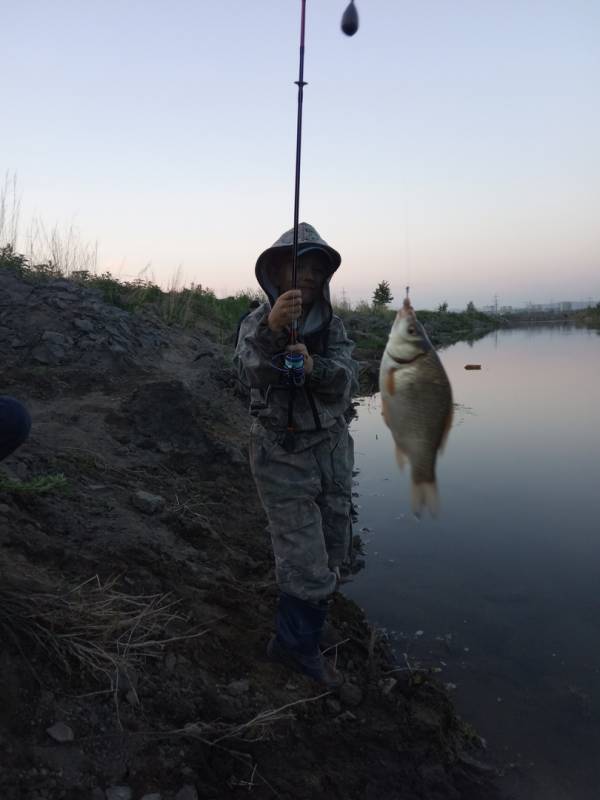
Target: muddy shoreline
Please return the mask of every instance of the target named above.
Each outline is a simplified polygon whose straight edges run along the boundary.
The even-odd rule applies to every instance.
[[[3,682],[0,691],[0,796],[6,800],[117,800],[157,794],[164,800],[253,796],[259,798],[492,798],[494,773],[477,733],[455,714],[450,698],[433,674],[398,672],[385,643],[352,602],[336,594],[330,617],[339,642],[335,654],[347,680],[339,694],[325,693],[308,680],[264,661],[264,646],[271,632],[277,594],[265,521],[247,465],[248,414],[226,348],[218,344],[209,324],[190,330],[167,327],[149,310],[138,316],[104,303],[98,293],[64,280],[35,282],[3,269],[0,319],[3,365],[0,391],[27,403],[35,420],[30,441],[0,466],[0,631]]]

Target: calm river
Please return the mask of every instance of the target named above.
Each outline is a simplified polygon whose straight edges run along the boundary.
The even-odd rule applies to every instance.
[[[451,691],[460,714],[486,739],[490,755],[505,766],[504,787],[508,797],[529,800],[597,800],[600,796],[600,336],[596,331],[563,326],[546,326],[497,331],[472,344],[460,343],[440,352],[458,405],[446,450],[437,463],[442,512],[438,520],[415,520],[410,513],[409,477],[396,466],[391,438],[381,419],[379,397],[363,398],[352,426],[356,452],[355,500],[360,510],[356,527],[366,544],[365,567],[346,588],[346,593],[360,604],[374,623],[387,631],[399,657],[407,651],[409,662],[440,668],[439,677]],[[481,363],[482,371],[464,371],[467,363]]]

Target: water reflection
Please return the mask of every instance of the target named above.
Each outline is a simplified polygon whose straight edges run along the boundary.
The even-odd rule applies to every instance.
[[[383,426],[377,396],[363,400],[352,429],[356,440],[358,527],[365,529],[366,565],[347,590],[379,625],[389,630],[399,652],[441,669],[440,678],[452,688],[461,713],[474,723],[506,764],[517,765],[508,770],[506,780],[515,797],[531,800],[584,800],[598,797],[600,737],[600,547],[599,535],[600,345],[596,331],[555,324],[495,332],[471,346],[464,342],[441,352],[459,406],[445,454],[437,461],[443,515],[437,520],[415,521],[410,512],[409,477],[397,470],[388,432]],[[472,360],[482,364],[482,371],[464,371],[464,365]]]

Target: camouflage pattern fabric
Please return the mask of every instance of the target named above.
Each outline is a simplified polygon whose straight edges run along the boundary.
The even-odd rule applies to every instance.
[[[252,471],[267,518],[275,557],[277,582],[281,591],[304,600],[316,601],[324,599],[335,590],[337,581],[334,569],[349,560],[351,543],[351,487],[353,460],[353,443],[344,417],[357,383],[357,365],[351,356],[353,344],[346,336],[341,320],[334,316],[329,330],[327,350],[322,356],[314,355],[314,368],[305,385],[294,390],[293,420],[296,429],[291,438],[287,431],[289,389],[283,375],[272,367],[272,357],[287,345],[287,334],[275,334],[265,325],[270,307],[264,304],[243,321],[234,361],[240,378],[251,387],[251,412],[256,418],[252,430],[250,457]],[[315,416],[306,392],[307,387],[311,393],[321,430],[317,428]]]
[[[275,333],[266,325],[271,306],[266,302],[242,321],[234,361],[240,379],[250,390],[250,411],[252,415],[258,417],[263,425],[270,430],[283,431],[287,429],[289,391],[285,375],[273,367],[273,359],[284,352],[288,341],[288,332]],[[334,315],[329,328],[327,350],[323,356],[313,354],[314,368],[306,384],[314,400],[316,411],[322,428],[329,427],[347,411],[353,394],[358,388],[358,364],[352,357],[354,344],[346,335],[341,319]],[[316,427],[315,417],[305,387],[295,391],[294,404],[294,425],[297,431],[313,431]]]
[[[358,387],[358,366],[352,357],[353,343],[346,335],[341,319],[333,314],[329,297],[329,280],[341,262],[339,254],[325,242],[311,225],[302,222],[299,229],[299,250],[316,247],[328,254],[330,271],[323,284],[321,297],[316,300],[301,323],[301,335],[321,337],[311,354],[314,366],[304,385],[293,389],[293,433],[288,432],[288,407],[290,391],[285,374],[278,370],[289,339],[289,332],[274,333],[268,326],[268,316],[280,289],[271,279],[281,261],[291,254],[293,231],[288,231],[258,257],[256,275],[269,300],[242,321],[234,361],[240,380],[250,391],[250,410],[254,417],[250,453],[251,467],[260,497],[267,515],[275,558],[277,581],[282,592],[307,601],[323,600],[335,590],[337,579],[335,569],[349,559],[351,543],[351,492],[353,445],[344,416]]]
[[[307,601],[315,602],[326,598],[335,590],[337,581],[335,568],[349,561],[351,548],[351,523],[350,519],[353,443],[344,419],[323,431],[294,435],[294,452],[287,452],[281,444],[282,437],[255,422],[252,429],[250,455],[251,467],[261,500],[267,515],[275,561],[277,582],[281,591]]]

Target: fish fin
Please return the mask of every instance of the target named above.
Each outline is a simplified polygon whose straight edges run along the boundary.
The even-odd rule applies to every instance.
[[[407,456],[405,452],[396,444],[395,451],[397,464],[401,471],[403,470],[406,465],[407,461]]]
[[[394,374],[397,370],[393,368],[390,368],[386,376],[386,389],[390,396],[393,396],[395,393],[395,387]]]
[[[439,448],[440,454],[444,450],[452,426],[454,411],[452,404],[447,416],[441,438]]]
[[[415,516],[420,519],[423,507],[427,508],[433,517],[436,517],[439,511],[439,499],[436,482],[425,483],[412,483],[412,509]]]
[[[386,399],[383,395],[381,401],[381,412],[384,420],[387,426],[390,427],[389,419],[388,406]]]

